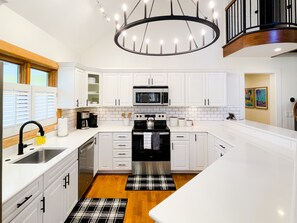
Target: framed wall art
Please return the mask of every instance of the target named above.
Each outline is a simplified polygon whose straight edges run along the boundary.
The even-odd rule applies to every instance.
[[[254,89],[252,88],[245,88],[245,107],[248,108],[254,108],[254,101],[255,97],[254,96]]]
[[[259,88],[255,88],[255,108],[260,109],[268,109],[268,88],[266,87],[257,87]]]

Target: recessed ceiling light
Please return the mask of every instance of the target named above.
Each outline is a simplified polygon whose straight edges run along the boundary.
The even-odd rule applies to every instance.
[[[283,49],[279,48],[274,49],[275,52],[279,52]]]

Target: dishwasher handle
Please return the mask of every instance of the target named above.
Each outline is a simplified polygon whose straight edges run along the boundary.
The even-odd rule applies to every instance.
[[[91,140],[93,141],[87,143],[80,147],[79,148],[79,154],[81,154],[87,150],[91,148],[95,145],[95,140]]]

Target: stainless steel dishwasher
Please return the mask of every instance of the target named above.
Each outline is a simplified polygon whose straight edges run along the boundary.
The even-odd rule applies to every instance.
[[[79,172],[78,181],[78,197],[80,200],[92,182],[93,180],[94,157],[94,146],[96,142],[94,137],[90,139],[80,147],[79,146],[78,153]]]

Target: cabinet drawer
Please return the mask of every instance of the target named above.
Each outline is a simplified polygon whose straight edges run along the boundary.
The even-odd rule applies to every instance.
[[[131,141],[114,141],[113,144],[113,148],[116,149],[131,149]]]
[[[215,147],[221,148],[226,151],[228,151],[232,149],[232,146],[229,144],[217,138],[215,138]]]
[[[78,154],[77,149],[69,155],[64,159],[62,160],[57,164],[49,170],[44,174],[44,187],[45,189],[54,182],[57,178],[61,176],[65,170],[67,168],[78,159]]]
[[[43,192],[43,177],[41,176],[36,180],[21,191],[12,198],[3,204],[3,216],[4,222],[9,222],[18,214],[28,206],[37,196]]]
[[[132,163],[131,158],[114,158],[113,161],[113,169],[116,170],[131,170],[132,168],[131,169]]]
[[[189,135],[191,134],[187,133],[171,133],[171,140],[182,141],[190,140],[188,139],[190,138]]]
[[[113,151],[113,157],[116,158],[122,158],[120,157],[126,158],[130,158],[131,156],[131,150],[117,150]]]
[[[130,140],[131,142],[131,132],[127,132],[125,133],[113,133],[113,140],[129,141]]]

